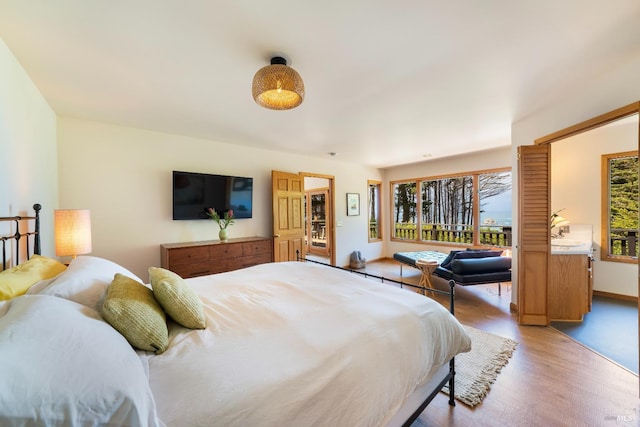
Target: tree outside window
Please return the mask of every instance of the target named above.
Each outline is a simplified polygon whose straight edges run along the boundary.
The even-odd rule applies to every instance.
[[[425,240],[462,243],[473,243],[473,176],[462,176],[425,181],[421,182],[422,207],[421,212],[421,240]]]
[[[601,246],[602,250],[602,259],[607,261],[626,262],[637,262],[639,225],[638,214],[638,200],[639,192],[638,151],[627,152],[602,155],[602,195],[603,204],[602,213],[603,229]]]

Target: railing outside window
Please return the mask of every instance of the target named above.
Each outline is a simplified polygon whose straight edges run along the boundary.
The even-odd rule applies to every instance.
[[[419,239],[416,224],[395,223],[394,231],[394,235],[397,239],[431,241],[447,243],[474,244],[474,231],[472,226],[460,224],[425,224],[421,225],[421,234]],[[512,226],[493,226],[491,227],[480,227],[479,232],[479,240],[481,244],[492,246],[512,246]]]
[[[639,249],[638,244],[638,230],[622,229],[617,228],[610,230],[610,246],[612,255],[620,256],[637,257]]]

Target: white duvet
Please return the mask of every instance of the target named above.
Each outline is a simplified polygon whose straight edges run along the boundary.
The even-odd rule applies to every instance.
[[[293,262],[258,265],[248,269],[187,280],[204,302],[208,328],[201,330],[190,330],[171,324],[169,349],[161,355],[141,354],[142,361],[148,364],[150,385],[160,419],[169,426],[378,426],[386,423],[415,388],[425,382],[436,369],[456,354],[470,350],[470,340],[457,320],[441,305],[426,297],[345,272],[314,264]]]

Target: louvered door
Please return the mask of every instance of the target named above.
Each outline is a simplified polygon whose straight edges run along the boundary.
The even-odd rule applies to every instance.
[[[518,266],[518,319],[520,324],[535,325],[548,325],[547,304],[547,270],[550,239],[549,217],[550,207],[550,145],[537,145],[535,146],[520,146],[518,150],[519,192],[519,223]]]

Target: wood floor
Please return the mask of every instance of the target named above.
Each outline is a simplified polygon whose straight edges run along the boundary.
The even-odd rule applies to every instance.
[[[518,325],[515,313],[510,313],[511,285],[502,285],[502,295],[498,296],[497,285],[482,285],[456,288],[456,316],[461,322],[483,330],[516,340],[519,344],[513,356],[481,404],[472,409],[459,402],[455,407],[449,407],[446,395],[440,393],[420,417],[423,426],[439,426],[635,426],[640,425],[640,408],[638,376],[576,342],[552,328]],[[369,273],[397,279],[400,273],[399,265],[394,259],[369,262],[366,269]],[[403,269],[403,281],[418,284],[419,271],[406,265]],[[435,288],[447,289],[446,283],[438,278],[433,278]],[[446,304],[446,298],[436,298]]]

